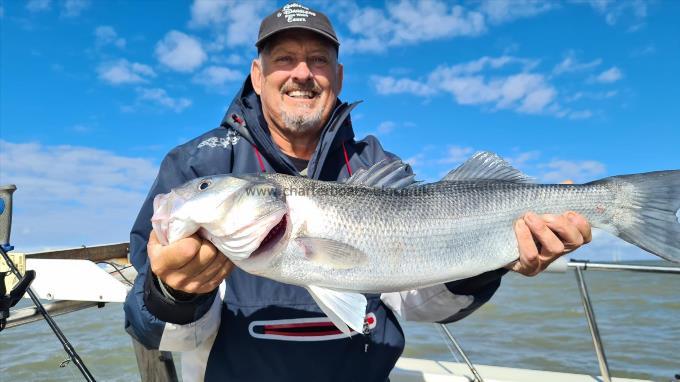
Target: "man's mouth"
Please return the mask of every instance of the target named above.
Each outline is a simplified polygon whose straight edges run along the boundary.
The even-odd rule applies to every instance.
[[[318,94],[317,92],[309,90],[294,90],[283,93],[289,97],[299,99],[311,99],[315,98]]]

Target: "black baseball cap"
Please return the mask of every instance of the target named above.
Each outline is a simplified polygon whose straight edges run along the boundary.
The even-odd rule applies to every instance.
[[[314,32],[331,41],[336,48],[340,45],[335,32],[328,17],[320,12],[309,8],[297,2],[287,4],[264,19],[260,26],[256,46],[260,51],[264,45],[265,40],[277,33],[285,30],[294,29],[305,29]]]

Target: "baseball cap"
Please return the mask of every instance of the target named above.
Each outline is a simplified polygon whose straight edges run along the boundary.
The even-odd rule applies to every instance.
[[[289,3],[265,18],[261,23],[256,44],[258,51],[262,49],[265,40],[277,33],[286,30],[299,28],[308,30],[316,33],[324,37],[329,40],[338,48],[340,44],[330,21],[327,16],[320,12],[309,8],[299,3]]]

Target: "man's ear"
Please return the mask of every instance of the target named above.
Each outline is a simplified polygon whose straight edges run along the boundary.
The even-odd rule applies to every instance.
[[[250,73],[251,77],[251,81],[253,88],[257,95],[261,95],[262,83],[262,70],[261,63],[259,59],[254,59],[251,64],[251,69]]]
[[[341,92],[343,84],[343,81],[344,69],[342,64],[338,63],[337,66],[338,88],[336,92],[336,93],[338,96]]]

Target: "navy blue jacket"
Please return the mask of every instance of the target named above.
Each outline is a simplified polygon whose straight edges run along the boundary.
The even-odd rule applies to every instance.
[[[299,175],[292,163],[280,151],[273,142],[262,114],[260,100],[253,90],[249,76],[229,108],[220,126],[172,150],[163,160],[157,177],[142,207],[131,232],[130,260],[138,271],[138,276],[125,304],[126,330],[147,347],[182,352],[183,380],[232,381],[386,381],[404,346],[404,334],[395,315],[405,319],[436,322],[450,322],[463,318],[489,300],[499,285],[504,270],[493,271],[468,279],[408,292],[368,295],[367,315],[364,333],[349,337],[340,334],[325,316],[305,289],[248,274],[236,268],[216,291],[185,301],[175,300],[160,289],[156,278],[150,271],[146,250],[147,241],[151,230],[152,202],[155,195],[167,192],[193,178],[217,174],[271,172]],[[397,158],[385,151],[374,136],[355,141],[349,113],[357,105],[338,102],[309,163],[307,175],[311,178],[330,181],[347,179],[352,171],[368,167],[385,158]]]

